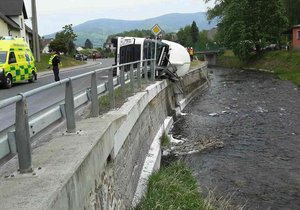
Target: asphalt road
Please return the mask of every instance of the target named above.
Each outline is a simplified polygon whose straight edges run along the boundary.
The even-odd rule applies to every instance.
[[[50,89],[27,98],[28,109],[29,111],[29,116],[38,112],[49,106],[54,105],[60,102],[64,99],[65,95],[65,89],[64,84],[55,88]],[[54,82],[54,77],[52,71],[44,72],[38,73],[38,80],[33,83],[29,83],[27,82],[16,84],[10,89],[6,89],[0,88],[0,100],[2,100],[16,95],[45,85]],[[70,77],[98,69],[104,68],[112,65],[114,61],[113,59],[101,59],[96,61],[88,61],[88,63],[84,65],[72,68],[62,69],[60,72],[60,79],[62,79]],[[0,110],[0,131],[14,124],[15,120],[15,105],[11,105]],[[73,87],[74,95],[85,90],[90,87],[91,79],[90,77],[84,77],[86,78],[75,80],[73,83]],[[99,84],[103,83],[108,80],[107,71],[97,73],[97,83]]]

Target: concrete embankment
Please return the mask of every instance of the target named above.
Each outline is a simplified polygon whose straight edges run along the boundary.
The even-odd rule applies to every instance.
[[[52,134],[52,139],[48,142],[42,144],[33,150],[33,162],[34,172],[29,174],[19,174],[17,166],[17,156],[0,168],[0,197],[1,209],[28,209],[32,210],[49,209],[125,209],[130,208],[133,202],[137,202],[145,190],[145,178],[143,172],[145,168],[150,168],[150,172],[160,167],[160,149],[159,134],[167,127],[166,120],[172,122],[168,116],[172,115],[176,107],[185,100],[186,96],[191,97],[190,92],[205,83],[203,76],[200,71],[206,71],[206,65],[189,73],[193,76],[183,78],[183,88],[166,80],[159,81],[147,87],[145,91],[137,93],[129,99],[120,109],[112,111],[100,117],[85,119],[77,122],[77,134],[68,134],[60,130]],[[180,88],[183,92],[178,91]]]

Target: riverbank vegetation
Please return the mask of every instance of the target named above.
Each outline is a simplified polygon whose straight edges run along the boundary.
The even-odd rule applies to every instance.
[[[259,57],[255,57],[248,61],[242,61],[231,51],[225,51],[225,53],[217,57],[217,65],[220,66],[230,68],[249,68],[260,69],[274,72],[279,78],[283,80],[287,80],[291,81],[300,86],[300,68],[299,70],[300,62],[300,52],[294,51],[271,51],[265,53]]]
[[[148,190],[145,196],[140,203],[136,208],[136,210],[165,209],[178,209],[201,210],[208,210],[213,208],[208,207],[200,191],[195,178],[193,176],[191,171],[181,162],[173,162],[170,166],[163,168],[158,172],[150,176],[148,186]]]

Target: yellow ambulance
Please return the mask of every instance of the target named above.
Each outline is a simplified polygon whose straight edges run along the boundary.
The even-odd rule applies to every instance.
[[[37,78],[37,70],[35,64],[35,60],[33,55],[27,43],[21,38],[4,37],[0,41],[0,81],[1,85],[5,88],[11,88],[13,84],[18,82],[25,81],[34,82]]]

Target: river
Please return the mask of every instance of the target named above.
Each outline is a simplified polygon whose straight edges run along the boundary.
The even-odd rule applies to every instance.
[[[281,81],[271,74],[254,71],[215,68],[210,70],[211,85],[208,89],[196,96],[188,106],[183,110],[184,114],[176,118],[171,132],[174,138],[183,140],[183,142],[173,146],[174,151],[192,170],[200,185],[203,192],[208,195],[212,190],[216,196],[227,197],[231,205],[228,209],[266,209],[289,209],[293,210],[300,209],[300,93],[298,87],[287,81]]]

